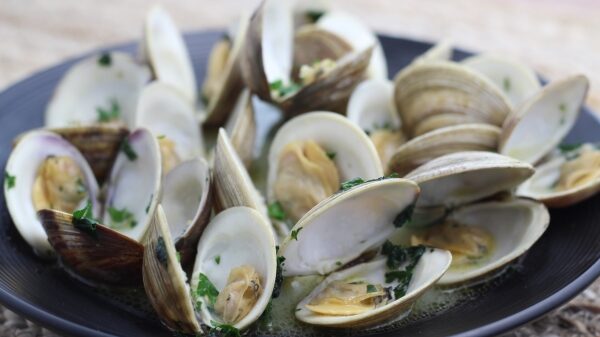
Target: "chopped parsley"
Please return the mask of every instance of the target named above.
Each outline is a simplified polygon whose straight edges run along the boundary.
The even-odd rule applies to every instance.
[[[275,96],[280,97],[284,97],[294,93],[300,90],[301,86],[299,83],[291,82],[287,85],[284,85],[283,81],[281,80],[276,80],[278,81],[271,82],[269,85],[271,92],[275,94]]]
[[[298,241],[298,237],[297,237],[300,232],[303,228],[304,227],[301,227],[295,230],[292,230],[290,234],[291,238],[292,239]]]
[[[159,262],[165,266],[165,268],[168,264],[168,255],[166,245],[163,237],[159,236],[156,243],[155,250],[155,255]]]
[[[81,178],[78,178],[76,182],[77,184],[77,190],[76,190],[78,194],[82,194],[86,192],[87,191],[86,187]]]
[[[116,99],[112,99],[110,102],[110,107],[107,109],[101,107],[97,107],[96,110],[98,116],[96,121],[103,123],[109,122],[120,119],[121,112],[120,105]]]
[[[211,320],[211,324],[214,327],[210,330],[216,330],[220,333],[219,336],[226,337],[241,337],[240,332],[238,329],[231,325],[226,324],[222,324]]]
[[[270,217],[277,220],[285,220],[286,216],[286,214],[281,204],[277,201],[274,202],[268,205],[268,211],[269,217]]]
[[[137,222],[135,219],[133,214],[125,208],[119,209],[109,206],[108,211],[111,221],[111,227],[117,229],[132,228],[136,226]]]
[[[145,209],[145,213],[148,214],[149,212],[150,207],[153,200],[154,195],[152,194],[151,193],[150,199],[148,203],[146,208]]]
[[[342,262],[340,261],[336,261],[335,264],[337,266],[342,266]]]
[[[394,218],[393,223],[396,228],[400,228],[404,226],[406,224],[410,222],[415,208],[415,204],[413,203],[407,207],[402,211],[396,215],[395,220]]]
[[[367,293],[370,293],[377,292],[377,288],[375,286],[371,284],[367,284],[366,289],[367,287]]]
[[[7,171],[5,171],[4,176],[5,185],[7,189],[11,189],[11,188],[15,187],[16,180],[16,176],[12,175]]]
[[[221,260],[221,256],[219,255],[218,255],[214,257],[214,260],[217,265],[219,265]]]
[[[110,53],[106,52],[102,54],[101,55],[98,59],[98,65],[105,67],[107,67],[111,65],[112,61]]]
[[[562,113],[566,113],[567,109],[567,105],[564,103],[560,103],[559,105],[559,109]]]
[[[283,266],[285,261],[285,257],[281,256],[277,256],[277,264],[275,282],[274,288],[272,294],[272,298],[277,298],[280,294],[283,281]],[[276,254],[278,253],[279,247],[280,246],[276,246]]]
[[[157,138],[159,140],[167,138],[166,137],[163,133],[162,135],[158,135]]]
[[[314,23],[318,21],[325,13],[324,11],[316,10],[307,10],[305,14],[307,19],[310,23]]]
[[[84,208],[74,211],[72,215],[72,223],[74,227],[87,233],[95,237],[97,236],[96,230],[98,223],[93,217],[92,205],[90,200],[88,200],[86,205]]]
[[[133,161],[137,159],[137,154],[133,149],[127,138],[125,138],[122,143],[121,148],[121,149],[125,154],[130,161]]]
[[[326,156],[327,155],[329,159],[334,160],[336,156],[337,153],[335,152],[328,152],[330,151],[326,152]]]
[[[356,186],[366,183],[377,181],[379,181],[392,178],[398,178],[399,176],[398,174],[394,172],[389,175],[390,176],[385,176],[378,178],[367,180],[366,181],[359,177],[343,182],[340,186],[340,190],[337,192],[342,192],[350,189]]]
[[[503,87],[505,92],[509,92],[511,89],[511,83],[510,78],[506,77],[503,80]]]
[[[178,262],[181,262],[181,253],[178,251],[176,251],[176,257]]]
[[[406,293],[413,275],[413,271],[422,256],[426,251],[426,247],[422,245],[409,247],[404,248],[398,245],[394,245],[390,241],[386,241],[382,249],[382,253],[388,256],[387,265],[392,271],[385,273],[386,282],[389,283],[396,281],[399,283],[393,288],[395,299],[403,297]],[[397,270],[403,263],[405,266],[403,270]]]
[[[218,290],[216,288],[206,275],[200,272],[198,283],[196,290],[196,296],[206,298],[213,307],[216,302],[217,298],[219,294]]]
[[[560,144],[558,147],[561,153],[565,154],[579,149],[583,144],[581,143],[576,143],[572,144]]]

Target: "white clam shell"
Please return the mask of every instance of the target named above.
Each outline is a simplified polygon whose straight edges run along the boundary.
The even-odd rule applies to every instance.
[[[99,61],[102,55],[95,55],[78,62],[68,70],[59,83],[52,98],[47,107],[45,114],[45,127],[59,127],[83,125],[91,125],[98,122],[98,108],[108,109],[113,101],[119,105],[120,118],[127,126],[133,126],[138,97],[143,87],[150,80],[150,73],[147,68],[136,63],[129,55],[119,52],[109,52],[110,61],[108,65],[102,65]]]
[[[347,111],[346,115],[349,120],[355,123],[362,129],[368,131],[372,131],[373,129],[387,125],[394,129],[398,129],[402,123],[395,109],[393,101],[393,83],[386,79],[370,79],[362,82],[355,88],[348,102]]]
[[[55,254],[48,241],[46,233],[37,217],[32,198],[32,190],[39,166],[48,156],[67,156],[75,160],[85,177],[84,183],[90,200],[93,206],[94,216],[99,216],[100,207],[99,202],[96,200],[99,188],[91,169],[81,153],[67,141],[55,133],[43,130],[35,130],[24,135],[13,150],[6,165],[5,172],[15,177],[14,187],[9,188],[5,176],[4,190],[7,206],[11,217],[18,231],[28,244],[33,248],[35,253],[40,257],[49,258]]]
[[[207,276],[220,292],[226,285],[231,269],[244,265],[251,265],[260,276],[261,284],[263,291],[251,310],[238,322],[233,325],[241,330],[247,327],[259,318],[270,301],[275,282],[277,265],[275,249],[275,240],[269,224],[261,214],[249,207],[232,207],[216,215],[207,226],[198,244],[198,250],[191,280],[191,289],[196,289],[200,272]],[[212,321],[221,321],[213,312],[209,310],[203,301],[201,312],[201,317],[205,324],[212,326]],[[220,261],[214,261],[218,255]]]

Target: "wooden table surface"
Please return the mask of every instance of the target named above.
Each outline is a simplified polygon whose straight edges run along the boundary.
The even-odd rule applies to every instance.
[[[496,0],[481,1],[473,0],[331,0],[332,6],[358,15],[373,28],[384,33],[431,41],[450,39],[456,46],[475,51],[486,51],[520,59],[548,78],[555,79],[574,73],[582,73],[590,77],[592,85],[587,103],[600,112],[600,1],[590,0],[561,1],[557,0],[534,1]],[[62,60],[105,45],[137,39],[141,33],[141,26],[146,10],[152,5],[161,1],[125,0],[106,0],[102,1],[82,0],[0,0],[0,89],[35,72]],[[600,336],[600,280],[563,308],[537,322],[516,330],[510,336]],[[241,10],[251,11],[259,0],[171,0],[162,2],[183,31],[224,27],[239,15]],[[0,315],[0,335],[4,335],[13,329],[21,329],[21,336],[42,334],[42,330],[7,311]]]

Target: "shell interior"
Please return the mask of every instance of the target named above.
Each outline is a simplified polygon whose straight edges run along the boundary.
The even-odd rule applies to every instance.
[[[385,126],[389,126],[394,129],[398,129],[401,123],[400,119],[395,110],[392,98],[393,96],[393,83],[385,79],[370,79],[362,82],[355,88],[348,102],[347,110],[346,114],[349,120],[353,121],[362,129],[368,131]]]

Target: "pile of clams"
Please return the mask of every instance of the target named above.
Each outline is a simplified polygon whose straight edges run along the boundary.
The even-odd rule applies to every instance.
[[[245,15],[212,47],[203,84],[198,85],[184,39],[167,13],[160,7],[151,8],[145,19],[138,55],[107,51],[80,61],[65,73],[45,111],[45,126],[17,136],[5,169],[4,192],[12,220],[23,238],[40,258],[58,261],[76,279],[98,287],[143,287],[153,308],[166,327],[175,332],[195,334],[219,331],[229,336],[254,327],[277,296],[286,296],[282,282],[319,274],[317,285],[307,290],[289,315],[306,324],[331,327],[367,327],[402,319],[424,292],[435,286],[451,287],[471,284],[500,271],[528,251],[547,229],[550,219],[547,207],[565,207],[589,198],[600,190],[600,151],[596,144],[561,145],[577,118],[589,86],[586,76],[574,75],[542,85],[533,70],[517,61],[487,53],[452,62],[452,48],[447,42],[439,43],[388,80],[386,60],[376,36],[357,18],[341,11],[289,1],[266,0],[250,15]],[[265,118],[264,105],[277,113],[272,129],[258,133]]]

